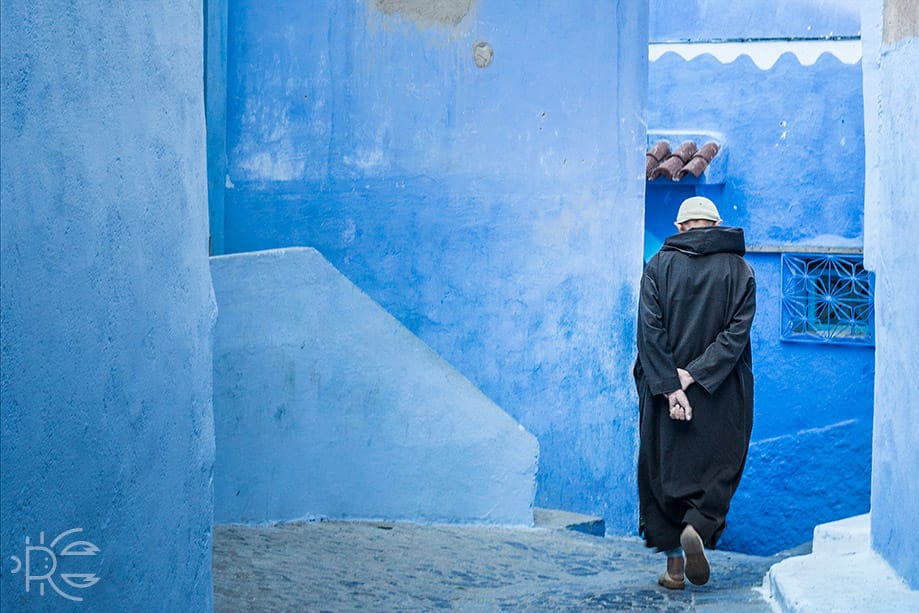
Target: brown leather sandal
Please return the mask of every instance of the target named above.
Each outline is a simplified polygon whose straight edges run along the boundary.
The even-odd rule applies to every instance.
[[[685,589],[685,582],[683,578],[677,579],[673,578],[669,573],[665,571],[658,577],[658,584],[663,587],[673,590],[680,590]]]
[[[681,545],[684,551],[685,559],[685,565],[684,569],[685,577],[692,583],[696,585],[703,585],[708,582],[710,575],[710,567],[704,552],[704,547],[702,539],[698,533],[691,525],[687,524],[682,533],[680,539]]]

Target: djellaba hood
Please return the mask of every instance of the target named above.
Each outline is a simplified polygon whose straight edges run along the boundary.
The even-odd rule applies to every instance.
[[[717,253],[732,253],[743,256],[745,252],[745,245],[744,234],[742,228],[716,226],[710,227],[696,228],[668,237],[660,251],[678,251],[691,256],[707,255]]]

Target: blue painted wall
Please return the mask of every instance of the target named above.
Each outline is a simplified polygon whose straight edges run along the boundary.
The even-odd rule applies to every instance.
[[[747,55],[725,65],[708,54],[689,61],[669,52],[650,65],[648,126],[653,130],[690,130],[722,133],[726,182],[677,184],[663,178],[647,184],[647,230],[662,238],[676,231],[671,224],[681,199],[698,192],[716,200],[726,224],[744,227],[749,248],[765,250],[747,255],[758,276],[757,314],[753,329],[753,353],[756,382],[754,431],[746,472],[728,518],[729,526],[720,547],[765,555],[809,541],[815,524],[866,512],[869,505],[874,350],[870,347],[826,346],[781,341],[781,252],[804,248],[859,248],[863,234],[864,148],[861,66],[845,64],[826,53],[812,66],[802,66],[793,54],[782,55],[770,70],[760,70]]]
[[[863,232],[864,148],[860,64],[847,65],[826,53],[813,66],[802,66],[793,54],[783,54],[770,70],[760,70],[747,55],[727,65],[706,54],[688,62],[674,53],[667,53],[650,65],[648,125],[653,130],[684,129],[722,133],[726,139],[723,155],[727,155],[727,180],[723,186],[700,186],[700,190],[719,201],[725,222],[745,228],[748,244],[760,246],[859,246]],[[669,188],[674,182],[661,178],[649,184],[649,196]],[[676,212],[678,200],[665,204]],[[658,205],[649,204],[654,215]]]
[[[919,295],[914,274],[919,268],[919,252],[915,247],[915,229],[919,223],[919,207],[915,206],[919,185],[914,158],[910,154],[919,138],[919,126],[915,120],[915,106],[919,90],[919,73],[914,69],[919,61],[919,23],[914,2],[888,0],[884,2],[867,2],[863,14],[865,29],[865,117],[867,137],[866,234],[865,238],[866,265],[877,274],[876,301],[877,352],[871,507],[871,536],[873,545],[914,590],[919,589],[919,526],[914,519],[919,515],[919,387],[916,383],[915,366],[919,361],[919,350],[915,341]]]
[[[757,273],[757,312],[752,336],[755,379],[755,411],[754,428],[745,476],[733,502],[728,521],[730,526],[720,545],[727,549],[767,555],[811,540],[815,525],[868,511],[870,494],[873,376],[874,348],[780,341],[781,317],[781,262],[777,254],[748,254],[747,258]]]
[[[208,266],[202,52],[203,11],[200,2],[126,3],[111,11],[93,3],[2,0],[2,88],[0,175],[2,216],[0,409],[2,480],[0,510],[1,610],[157,611],[209,610],[212,606],[211,551],[213,437],[210,336],[214,314]],[[26,537],[35,545],[73,528],[83,528],[55,545],[56,554],[75,540],[89,540],[101,550],[96,556],[59,557],[54,584],[85,601],[76,604],[58,595],[46,581],[43,597],[35,580],[26,594],[24,570],[14,574],[13,555],[24,561]],[[62,573],[92,573],[101,580],[84,590],[67,586]],[[40,575],[48,554],[35,551],[30,572]]]
[[[650,37],[652,41],[709,40],[767,38],[810,38],[858,36],[860,29],[859,0],[773,0],[769,2],[738,2],[730,0],[650,0]]]
[[[252,523],[309,518],[378,519],[433,522],[532,525],[538,450],[537,440],[312,249],[294,248],[217,257],[211,263],[219,314],[214,341],[214,397],[217,458],[215,469],[215,520],[219,523]]]
[[[207,143],[207,162],[209,229],[209,254],[224,254],[224,241],[225,209],[224,200],[227,172],[226,139],[227,51],[227,24],[228,0],[205,0],[203,4],[205,24],[204,39],[204,88]]]
[[[603,514],[613,533],[633,533],[637,522],[634,479],[635,402],[629,372],[634,356],[634,311],[641,258],[647,7],[643,2],[544,1],[524,4],[492,2],[398,3],[422,8],[399,15],[385,12],[392,2],[261,3],[241,0],[229,3],[227,140],[229,177],[226,198],[225,248],[229,253],[295,245],[310,245],[540,439],[537,505]],[[493,46],[493,61],[484,69],[474,64],[472,48],[480,40]]]

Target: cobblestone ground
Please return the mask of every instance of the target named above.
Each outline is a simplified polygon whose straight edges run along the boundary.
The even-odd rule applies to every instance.
[[[638,539],[604,538],[561,530],[441,526],[360,522],[316,522],[261,527],[216,526],[214,533],[215,611],[427,611],[438,610],[481,611],[576,611],[609,610],[648,611],[770,612],[770,607],[756,590],[769,567],[779,559],[711,551],[712,578],[708,585],[675,592],[655,585],[665,560],[645,548]]]

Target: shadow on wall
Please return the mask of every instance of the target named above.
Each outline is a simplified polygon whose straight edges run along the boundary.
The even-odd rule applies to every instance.
[[[212,258],[211,265],[219,312],[215,335],[214,396],[217,455],[215,471],[215,522],[220,523],[255,523],[321,517],[379,519],[453,523],[470,522],[532,526],[538,449],[537,440],[312,249],[293,248]]]

